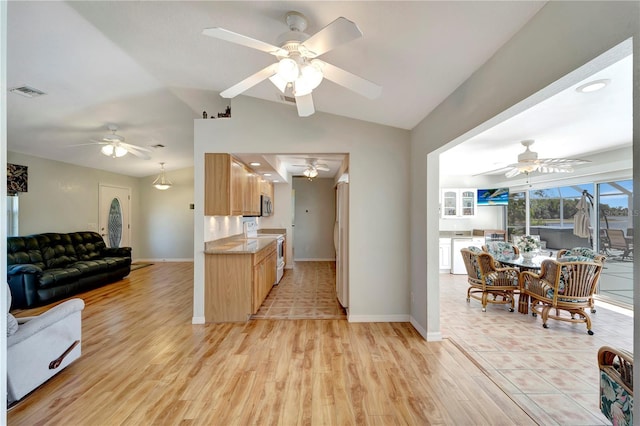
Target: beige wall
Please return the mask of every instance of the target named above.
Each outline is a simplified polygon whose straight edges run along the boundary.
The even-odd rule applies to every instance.
[[[294,238],[295,260],[335,260],[335,250],[333,238],[334,234],[336,196],[334,178],[314,179],[310,181],[306,178],[293,178],[293,188],[295,192],[295,231]]]
[[[233,117],[229,120],[194,120],[195,202],[196,200],[194,247],[194,322],[204,321],[204,227],[203,212],[204,174],[202,157],[207,152],[286,154],[307,153],[349,153],[350,191],[350,277],[350,299],[349,321],[379,321],[408,320],[410,300],[408,283],[409,255],[408,247],[409,165],[409,131],[317,112],[309,118],[298,118],[295,107],[239,96],[233,100]],[[276,198],[276,209],[280,209],[280,202]]]
[[[28,166],[29,180],[28,192],[19,194],[19,233],[23,235],[45,232],[70,232],[91,229],[99,223],[99,184],[131,188],[131,243],[134,260],[146,259],[159,260],[191,260],[193,256],[193,210],[188,209],[193,200],[193,168],[167,172],[167,176],[175,185],[167,191],[159,191],[150,185],[158,174],[143,178],[136,178],[17,153],[8,152],[8,162]]]

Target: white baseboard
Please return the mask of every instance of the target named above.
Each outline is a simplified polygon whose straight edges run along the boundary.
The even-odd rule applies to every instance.
[[[348,314],[348,321],[351,322],[410,322],[410,316],[405,314],[389,315],[352,315]]]
[[[205,324],[205,317],[198,317],[194,316],[192,319],[192,324]]]
[[[137,258],[132,260],[132,262],[154,262],[158,263],[167,262],[192,262],[195,260],[192,258],[174,258],[170,259],[160,258],[137,259]]]
[[[423,327],[411,316],[410,323],[422,337],[429,342],[434,341],[441,341],[443,338],[441,332],[429,332]]]
[[[333,258],[297,258],[293,261],[334,261],[337,259]]]

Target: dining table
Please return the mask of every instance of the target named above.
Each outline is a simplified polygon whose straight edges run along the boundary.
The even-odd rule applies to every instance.
[[[525,271],[540,272],[543,260],[554,259],[549,252],[545,253],[541,252],[532,258],[526,258],[520,254],[516,256],[496,256],[493,258],[504,265],[516,268],[521,272]],[[519,278],[519,285],[518,312],[524,314],[528,314],[529,310],[529,297],[523,291],[523,283],[521,278]]]

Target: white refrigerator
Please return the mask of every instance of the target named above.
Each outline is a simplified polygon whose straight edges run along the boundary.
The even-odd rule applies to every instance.
[[[349,224],[348,217],[348,208],[349,192],[348,183],[341,182],[337,184],[336,193],[336,221],[334,227],[334,242],[336,253],[336,289],[338,301],[344,308],[348,308],[349,298],[348,265],[348,228]]]

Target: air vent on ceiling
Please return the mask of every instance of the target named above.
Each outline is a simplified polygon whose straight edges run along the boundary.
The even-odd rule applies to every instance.
[[[24,86],[16,87],[9,89],[9,92],[18,94],[27,97],[32,98],[44,95],[47,93],[29,86]]]
[[[150,147],[158,149],[163,148],[166,146],[161,144],[160,144],[157,144],[153,145]]]
[[[295,97],[292,97],[283,95],[279,95],[280,100],[284,102],[295,104],[296,104],[296,100]]]

